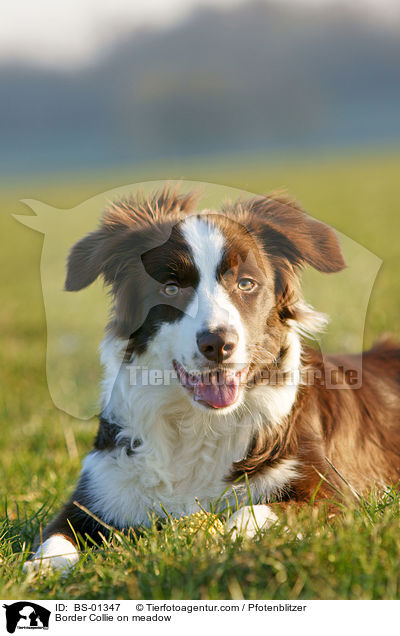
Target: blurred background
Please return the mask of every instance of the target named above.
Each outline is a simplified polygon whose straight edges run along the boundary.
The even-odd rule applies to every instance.
[[[86,313],[67,311],[60,301],[52,305],[52,324],[59,328],[50,332],[45,308],[50,292],[61,293],[68,236],[78,236],[92,227],[109,192],[136,182],[174,180],[202,181],[259,194],[287,188],[313,216],[327,222],[348,238],[352,253],[345,255],[357,268],[339,278],[308,274],[307,299],[334,316],[325,341],[328,349],[354,350],[371,344],[382,332],[400,336],[399,215],[400,187],[400,6],[398,0],[205,0],[63,0],[2,0],[0,15],[0,317],[0,416],[2,456],[0,492],[34,511],[46,493],[59,500],[64,497],[67,477],[74,481],[82,455],[88,450],[96,427],[58,410],[50,392],[46,366],[46,346],[59,365],[52,374],[52,392],[70,396],[88,394],[87,385],[98,387],[99,368],[87,363],[88,341],[97,366],[96,350],[104,321],[104,292],[100,284],[76,297],[87,307]],[[11,215],[45,214],[42,205],[20,202],[30,198],[61,210],[72,210],[73,231],[65,227],[68,212],[51,220],[53,243],[42,240],[47,228],[34,221],[18,223]],[[67,333],[79,314],[87,321],[78,338]],[[79,404],[70,404],[68,413],[79,414]],[[370,290],[382,261],[372,294]]]
[[[394,145],[400,141],[400,6],[397,0],[360,0],[347,3],[336,0],[157,0],[130,3],[125,0],[71,0],[67,2],[3,0],[0,30],[0,133],[1,137],[0,168],[3,178],[9,176],[117,168],[146,161],[259,153],[335,152],[378,144]]]

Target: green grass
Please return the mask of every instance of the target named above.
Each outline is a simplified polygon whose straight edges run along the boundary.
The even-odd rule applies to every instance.
[[[187,520],[167,521],[160,532],[151,527],[138,541],[114,535],[112,549],[91,550],[68,576],[23,577],[22,563],[35,535],[72,491],[82,459],[90,448],[96,427],[96,419],[79,420],[57,409],[50,397],[46,375],[46,325],[40,274],[42,235],[18,224],[9,213],[29,213],[19,200],[26,197],[42,200],[55,207],[70,208],[98,193],[121,184],[149,179],[196,179],[263,193],[284,187],[294,194],[312,215],[328,223],[384,260],[369,302],[364,341],[367,346],[382,332],[400,333],[400,278],[398,274],[399,248],[400,154],[377,152],[366,157],[355,156],[333,159],[270,163],[252,158],[243,162],[150,166],[129,174],[87,176],[61,180],[54,184],[52,179],[6,186],[0,191],[1,279],[0,415],[1,441],[0,493],[2,504],[0,532],[0,598],[11,598],[269,598],[273,599],[400,598],[400,578],[397,565],[400,556],[399,527],[399,499],[394,490],[347,509],[341,517],[329,520],[323,510],[303,509],[296,517],[290,509],[282,518],[282,524],[254,542],[232,541],[220,532],[211,534],[200,527],[196,532]],[[348,301],[344,319],[333,320],[326,347],[351,347],[358,341],[360,301],[354,302],[355,284],[348,288],[342,283],[340,302]],[[339,296],[332,277],[326,282],[311,276],[306,279],[314,305],[334,308]],[[349,332],[357,335],[347,343]],[[299,531],[304,539],[295,539]],[[363,284],[361,269],[359,287]]]

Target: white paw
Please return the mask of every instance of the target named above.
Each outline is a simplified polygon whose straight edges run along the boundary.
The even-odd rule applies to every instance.
[[[227,521],[225,527],[228,532],[232,530],[232,539],[234,540],[239,536],[243,536],[247,538],[252,538],[259,533],[261,534],[278,521],[278,518],[272,510],[266,505],[255,505],[253,506],[245,506],[234,513]]]
[[[25,562],[23,569],[25,573],[41,569],[48,569],[60,571],[65,571],[74,566],[79,559],[79,554],[74,544],[62,535],[53,535],[40,546],[32,559]]]

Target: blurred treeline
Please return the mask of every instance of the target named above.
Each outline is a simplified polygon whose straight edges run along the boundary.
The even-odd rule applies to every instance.
[[[107,46],[92,65],[71,69],[40,68],[16,62],[0,65],[0,170],[2,174],[24,174],[41,171],[118,166],[130,162],[175,157],[312,149],[333,150],[337,148],[400,142],[400,26],[377,21],[350,7],[315,9],[256,2],[224,10],[202,9],[172,28],[124,32],[112,46]]]

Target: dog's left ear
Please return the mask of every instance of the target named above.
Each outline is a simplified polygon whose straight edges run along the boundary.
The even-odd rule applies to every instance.
[[[307,263],[322,272],[338,272],[344,269],[346,265],[338,239],[333,229],[321,222],[314,220],[303,211],[298,204],[283,196],[273,196],[254,199],[250,202],[251,222],[269,254],[285,258],[295,267]]]
[[[107,244],[107,236],[103,229],[100,228],[84,237],[75,244],[70,251],[67,263],[67,275],[64,287],[66,291],[77,291],[82,289],[93,283],[95,279],[103,273],[104,259],[104,245]]]

